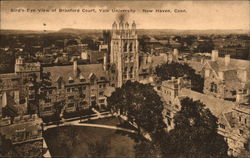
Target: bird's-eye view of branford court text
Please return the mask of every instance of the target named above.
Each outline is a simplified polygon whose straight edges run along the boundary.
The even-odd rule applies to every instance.
[[[120,12],[115,14],[110,20],[98,19],[108,27],[99,29],[83,27],[88,25],[88,20],[96,23],[95,18],[85,20],[81,28],[62,28],[58,30],[49,29],[54,21],[39,20],[39,15],[35,15],[41,29],[37,31],[30,28],[22,30],[7,28],[12,26],[8,20],[16,18],[9,14],[6,23],[6,29],[1,29],[0,60],[0,157],[54,157],[107,158],[248,158],[250,154],[250,45],[249,24],[248,20],[248,30],[222,29],[189,29],[187,20],[182,22],[186,24],[185,29],[165,28],[150,29],[145,27],[151,25],[149,20],[136,17],[136,13],[132,14]],[[66,25],[68,19],[64,22],[57,25]],[[162,25],[163,21],[159,20],[157,26]],[[192,11],[186,9],[187,15]],[[210,18],[211,22],[215,26],[215,22]],[[33,22],[30,15],[31,26]]]

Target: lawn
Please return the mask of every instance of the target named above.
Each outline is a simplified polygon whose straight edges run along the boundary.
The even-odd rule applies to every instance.
[[[90,152],[88,144],[98,142],[96,141],[102,142],[106,142],[104,143],[110,147],[107,153],[107,158],[130,158],[134,157],[134,149],[133,147],[135,143],[132,139],[127,136],[119,134],[116,130],[100,128],[91,127],[64,126],[66,127],[61,127],[50,129],[45,132],[45,138],[48,146],[53,157],[87,157]],[[118,119],[114,118],[91,121],[91,123],[103,124],[108,125],[115,125],[119,123]]]

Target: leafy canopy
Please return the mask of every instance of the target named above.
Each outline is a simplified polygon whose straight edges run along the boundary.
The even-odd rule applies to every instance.
[[[160,133],[161,133],[165,126],[163,119],[162,113],[163,109],[163,102],[162,102],[160,97],[150,84],[142,84],[138,82],[134,82],[128,81],[120,88],[117,88],[115,92],[113,92],[111,96],[107,98],[108,106],[110,109],[116,112],[120,111],[122,115],[127,115],[128,119],[128,121],[135,123],[138,127],[139,133],[141,128],[152,136],[156,136]]]
[[[186,64],[177,63],[173,62],[174,63],[169,63],[163,64],[159,66],[156,67],[156,73],[158,77],[159,77],[161,81],[168,80],[172,79],[170,78],[173,77],[177,77],[175,78],[182,77],[186,76],[188,80],[189,79],[191,80],[192,88],[192,89],[196,91],[201,92],[203,91],[204,81],[204,79],[199,75],[195,73],[195,70]]]
[[[198,157],[211,158],[217,157],[220,158],[227,157],[227,152],[228,146],[223,137],[217,133],[217,118],[211,113],[209,109],[205,108],[204,104],[198,101],[195,101],[189,98],[185,98],[181,100],[181,110],[174,115],[174,120],[175,128],[169,132],[167,144],[164,145],[168,147],[164,150],[166,155],[172,155],[169,157],[189,157],[200,158]]]

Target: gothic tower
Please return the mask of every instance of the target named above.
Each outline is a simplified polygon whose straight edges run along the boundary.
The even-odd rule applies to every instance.
[[[120,21],[118,27],[116,22],[113,23],[112,28],[111,46],[110,59],[110,64],[111,64],[115,65],[117,74],[117,86],[120,87],[128,80],[130,80],[134,81],[138,79],[139,59],[138,46],[138,39],[136,31],[136,26],[135,22],[132,23],[132,27],[130,29],[128,22],[122,21]]]

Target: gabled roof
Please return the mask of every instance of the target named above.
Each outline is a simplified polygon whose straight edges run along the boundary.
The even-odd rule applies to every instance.
[[[80,79],[80,77],[87,79],[89,79],[89,75],[93,73],[94,73],[98,80],[101,77],[106,77],[106,75],[107,75],[103,69],[102,64],[86,64],[84,65],[78,65],[78,77],[76,78],[74,78],[73,65],[64,66],[60,66],[44,67],[43,70],[45,72],[50,72],[51,76],[50,75],[52,82],[56,82],[59,77],[61,77],[64,81],[68,81],[69,77],[71,77],[75,80],[73,81],[79,81]]]
[[[191,98],[193,98],[195,100],[199,100],[206,105],[206,106],[214,115],[218,117],[220,115],[226,113],[233,111],[231,110],[237,105],[234,102],[228,101],[210,96],[200,93],[193,91],[189,89],[182,89],[181,94],[181,96],[185,96]]]

